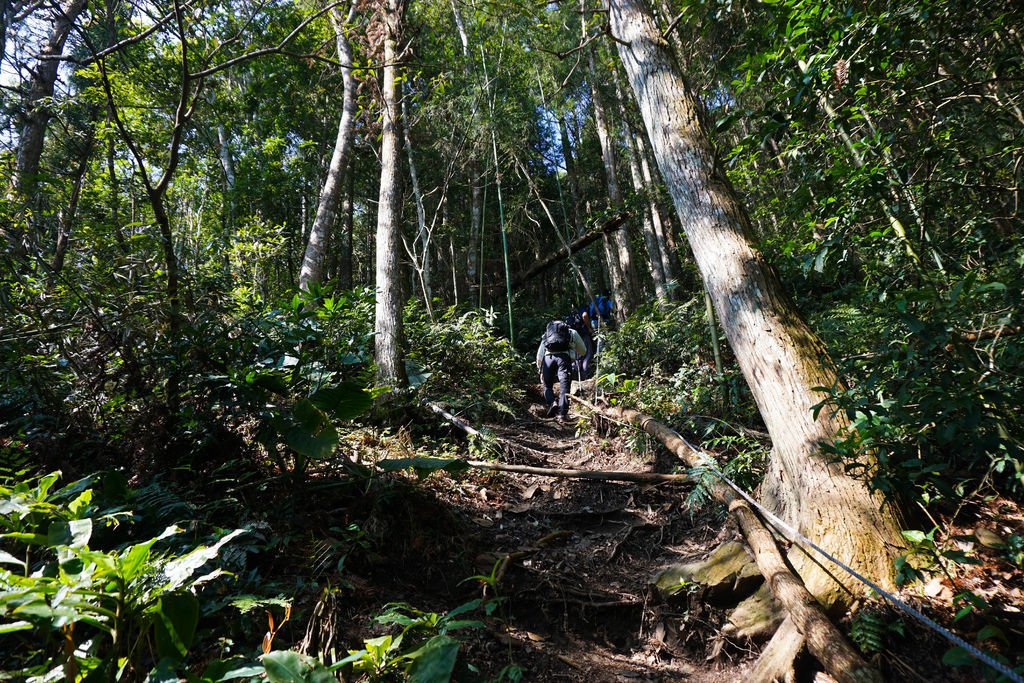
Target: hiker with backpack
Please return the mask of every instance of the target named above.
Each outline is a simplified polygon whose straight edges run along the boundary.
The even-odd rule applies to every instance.
[[[590,317],[594,324],[598,326],[608,324],[614,329],[614,324],[615,320],[614,313],[614,300],[603,294],[598,294],[586,307]]]
[[[588,306],[583,306],[568,315],[564,321],[580,335],[586,348],[586,353],[575,360],[577,377],[582,381],[590,378],[593,370],[592,363],[596,351],[595,332],[588,310]]]
[[[570,327],[563,320],[554,320],[548,323],[537,351],[536,363],[544,389],[544,395],[547,408],[546,417],[552,417],[557,413],[558,422],[564,422],[568,415],[568,400],[575,360],[586,355],[587,348],[580,334]],[[554,397],[553,387],[556,376],[559,383],[559,396],[556,404]]]

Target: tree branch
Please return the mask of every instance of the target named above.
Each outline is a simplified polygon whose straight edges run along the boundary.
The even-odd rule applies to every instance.
[[[191,74],[196,78],[201,78],[212,75],[238,64],[262,56],[273,54],[284,54],[285,47],[309,24],[321,16],[344,3],[339,1],[329,4],[309,16],[297,25],[277,46],[253,51],[228,60],[222,63]]]
[[[588,232],[540,261],[527,271],[515,277],[511,283],[513,288],[520,286],[525,282],[555,265],[592,242],[600,238],[605,234],[621,228],[630,216],[629,212],[622,212],[608,220],[602,225]]]

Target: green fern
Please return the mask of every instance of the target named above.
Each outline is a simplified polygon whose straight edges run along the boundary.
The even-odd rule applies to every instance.
[[[687,496],[684,502],[687,507],[692,513],[700,509],[712,500],[711,490],[715,482],[716,478],[715,474],[708,468],[698,466],[690,469],[688,473],[694,483],[693,487]]]
[[[878,653],[885,649],[888,638],[893,634],[904,635],[903,623],[898,620],[889,622],[882,614],[875,612],[861,611],[852,619],[850,636],[859,649],[866,654]]]

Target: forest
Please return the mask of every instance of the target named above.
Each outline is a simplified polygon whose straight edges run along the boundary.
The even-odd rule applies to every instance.
[[[0,681],[374,682],[625,681],[1024,681],[1024,6],[1010,0],[607,0],[0,0]],[[571,363],[547,333],[555,319],[578,324],[589,363]],[[566,391],[551,377],[571,365],[577,372]]]

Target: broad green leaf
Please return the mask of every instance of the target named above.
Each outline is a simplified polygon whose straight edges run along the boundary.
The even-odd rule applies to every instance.
[[[119,559],[118,565],[121,577],[128,582],[133,581],[143,570],[144,566],[150,555],[152,547],[158,540],[154,538],[132,546],[122,553]]]
[[[992,624],[988,624],[978,631],[976,638],[977,641],[982,642],[988,640],[995,639],[1000,641],[1009,646],[1010,644],[1003,630]]]
[[[267,678],[271,683],[338,683],[334,674],[316,660],[292,651],[274,651],[263,656],[262,661],[266,670]]]
[[[244,678],[254,678],[260,676],[266,672],[265,666],[243,663],[237,660],[217,660],[209,664],[203,672],[202,679],[210,683],[217,683]]]
[[[447,613],[447,618],[451,619],[452,618],[472,611],[478,608],[483,601],[480,599],[474,599],[456,607]]]
[[[31,630],[33,626],[30,622],[24,621],[15,621],[8,623],[0,624],[0,634],[8,633],[27,630]]]
[[[441,635],[431,639],[425,645],[407,656],[414,661],[408,671],[408,683],[445,683],[449,681],[457,659],[459,647],[459,642],[447,636]]]
[[[42,546],[49,545],[49,541],[47,535],[25,532],[12,532],[0,535],[0,538],[10,539],[22,542],[29,545],[37,545]]]
[[[145,680],[145,683],[177,683],[180,679],[177,674],[176,667],[177,663],[175,660],[164,658],[159,661],[156,667],[152,669]]]
[[[187,592],[176,592],[162,595],[158,601],[155,609],[156,617],[154,629],[157,652],[162,657],[177,661],[183,660],[192,644],[199,618],[199,603],[195,596]]]
[[[918,544],[923,543],[926,539],[926,535],[921,530],[907,530],[902,532],[902,535],[909,541],[914,544]]]
[[[202,546],[181,557],[168,562],[164,567],[163,573],[167,581],[165,590],[173,591],[183,586],[192,575],[207,562],[217,556],[222,546],[241,534],[247,533],[245,529],[236,529],[222,537],[214,544],[210,546]]]
[[[49,526],[47,536],[50,547],[67,546],[74,548],[86,547],[91,537],[92,529],[92,520],[88,518],[68,521],[60,520],[55,521]]]
[[[406,373],[410,388],[415,389],[425,383],[432,373],[427,371],[407,358],[405,362]]]
[[[248,383],[280,395],[287,395],[288,391],[287,383],[283,376],[277,372],[250,372],[245,378]]]
[[[82,513],[87,510],[92,500],[94,491],[91,489],[83,491],[68,505],[68,511],[72,517],[77,518],[81,517]]]
[[[293,425],[284,436],[286,444],[299,454],[312,459],[322,459],[330,456],[338,442],[338,434],[326,415],[308,399],[303,399],[296,403],[293,414]]]
[[[24,567],[26,566],[25,562],[19,559],[8,552],[0,549],[0,564],[15,564]]]
[[[477,629],[484,627],[484,623],[478,620],[451,620],[444,623],[442,631],[444,633],[449,633],[454,631],[468,628]]]
[[[965,649],[958,646],[950,649],[943,655],[942,662],[950,666],[969,666],[974,664],[975,660]]]
[[[337,419],[345,421],[353,419],[366,412],[373,406],[372,397],[361,385],[345,382],[332,387],[323,388],[313,394],[309,399],[315,406],[328,413]]]
[[[36,487],[35,492],[37,500],[42,501],[46,499],[47,494],[62,474],[59,470],[48,474],[41,478],[40,479]]]

